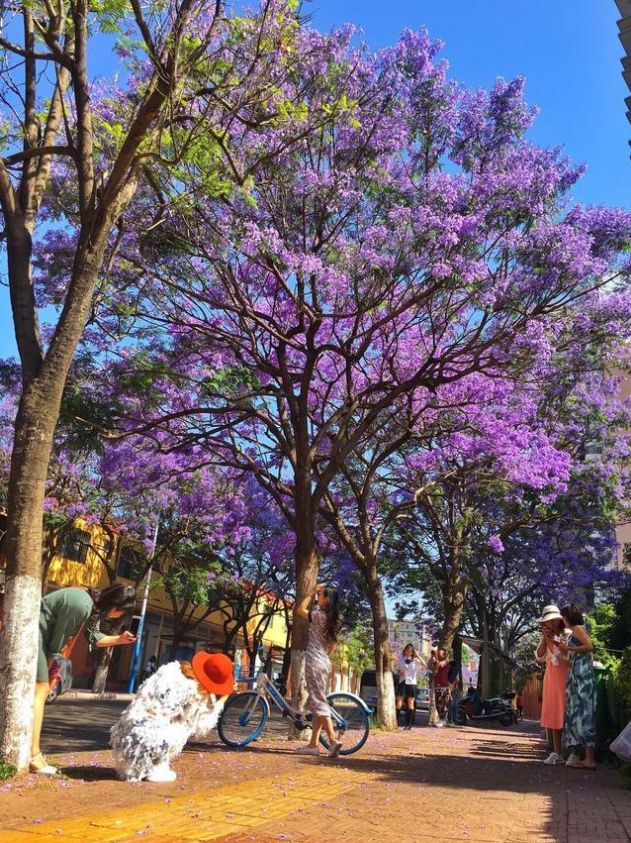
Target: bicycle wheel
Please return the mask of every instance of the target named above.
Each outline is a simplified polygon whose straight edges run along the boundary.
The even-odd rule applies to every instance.
[[[234,748],[243,747],[258,737],[264,729],[268,714],[268,707],[265,700],[252,691],[235,694],[226,703],[219,720],[217,728],[220,739],[228,746]]]
[[[350,694],[341,692],[328,695],[327,700],[335,714],[332,718],[334,728],[338,730],[339,739],[344,743],[339,755],[349,755],[359,750],[365,743],[368,737],[370,728],[369,716],[359,699]],[[325,748],[329,749],[329,741],[325,735],[321,732],[320,741]]]

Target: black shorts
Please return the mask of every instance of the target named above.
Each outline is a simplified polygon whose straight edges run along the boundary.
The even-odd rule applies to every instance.
[[[417,690],[416,685],[411,684],[403,682],[400,682],[397,688],[397,697],[403,697],[406,699],[412,698],[416,698]]]

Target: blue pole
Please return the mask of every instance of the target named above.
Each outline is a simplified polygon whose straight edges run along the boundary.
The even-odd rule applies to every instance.
[[[127,689],[128,693],[134,693],[142,649],[142,645],[146,613],[147,609],[149,591],[152,575],[158,537],[160,518],[158,517],[154,533],[150,558],[150,562],[146,577],[143,600],[138,628],[136,641],[133,648],[130,675]]]

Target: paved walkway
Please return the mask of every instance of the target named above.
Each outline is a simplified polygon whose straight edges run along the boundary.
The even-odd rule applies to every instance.
[[[541,766],[544,747],[533,727],[524,726],[511,732],[499,728],[417,729],[411,733],[375,734],[359,754],[335,761],[295,756],[286,740],[259,742],[252,749],[234,753],[217,744],[190,747],[175,765],[180,778],[172,785],[130,784],[115,781],[106,752],[57,756],[66,774],[57,781],[46,781],[30,776],[0,787],[0,839],[5,843],[39,843],[56,840],[125,843],[141,839],[158,843],[187,843],[191,841],[219,841],[223,843],[269,842],[280,840],[313,843],[381,843],[461,841],[499,843],[614,843],[631,841],[631,794],[619,788],[617,773],[607,765],[594,773]]]

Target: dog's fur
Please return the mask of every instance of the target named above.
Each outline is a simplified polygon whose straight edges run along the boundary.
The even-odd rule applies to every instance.
[[[206,692],[195,680],[188,664],[175,661],[164,665],[142,683],[135,698],[125,710],[110,732],[115,765],[119,777],[135,783],[144,779],[155,782],[175,781],[177,775],[170,767],[172,760],[180,754],[188,739],[193,736],[202,740],[217,725],[226,697],[217,698],[214,694]]]

